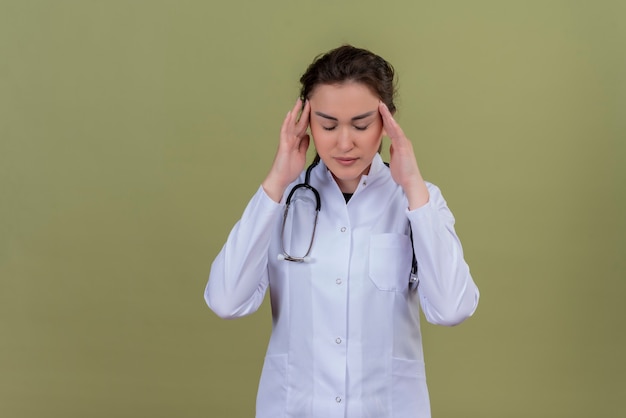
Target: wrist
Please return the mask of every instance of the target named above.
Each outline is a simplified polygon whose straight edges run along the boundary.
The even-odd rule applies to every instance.
[[[409,210],[414,210],[419,208],[427,204],[430,198],[428,189],[424,180],[420,177],[417,181],[412,181],[404,186],[403,184],[403,189],[408,201],[409,206]]]
[[[270,172],[261,185],[268,196],[273,200],[279,204],[288,185],[280,181],[276,178]]]

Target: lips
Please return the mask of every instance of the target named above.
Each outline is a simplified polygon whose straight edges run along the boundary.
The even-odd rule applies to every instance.
[[[358,159],[357,158],[339,157],[335,157],[335,159],[338,163],[342,165],[347,166],[354,164]]]

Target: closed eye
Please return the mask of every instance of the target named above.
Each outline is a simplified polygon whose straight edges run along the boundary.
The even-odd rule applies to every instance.
[[[355,129],[360,131],[364,131],[370,126],[368,125],[364,126],[354,126]],[[327,131],[331,131],[335,130],[336,126],[332,126],[326,127],[327,126],[322,126],[323,129]]]

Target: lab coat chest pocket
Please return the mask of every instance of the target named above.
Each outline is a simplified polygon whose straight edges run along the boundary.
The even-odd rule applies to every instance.
[[[412,257],[412,248],[409,236],[397,233],[371,234],[369,253],[369,275],[371,280],[378,289],[384,291],[394,291],[401,292],[407,290],[410,276]]]

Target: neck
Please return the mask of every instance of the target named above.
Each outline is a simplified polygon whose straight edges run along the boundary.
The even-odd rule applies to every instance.
[[[333,177],[335,181],[340,189],[342,193],[346,193],[353,194],[356,190],[360,181],[360,177],[359,179],[343,180],[339,179],[333,175]]]

